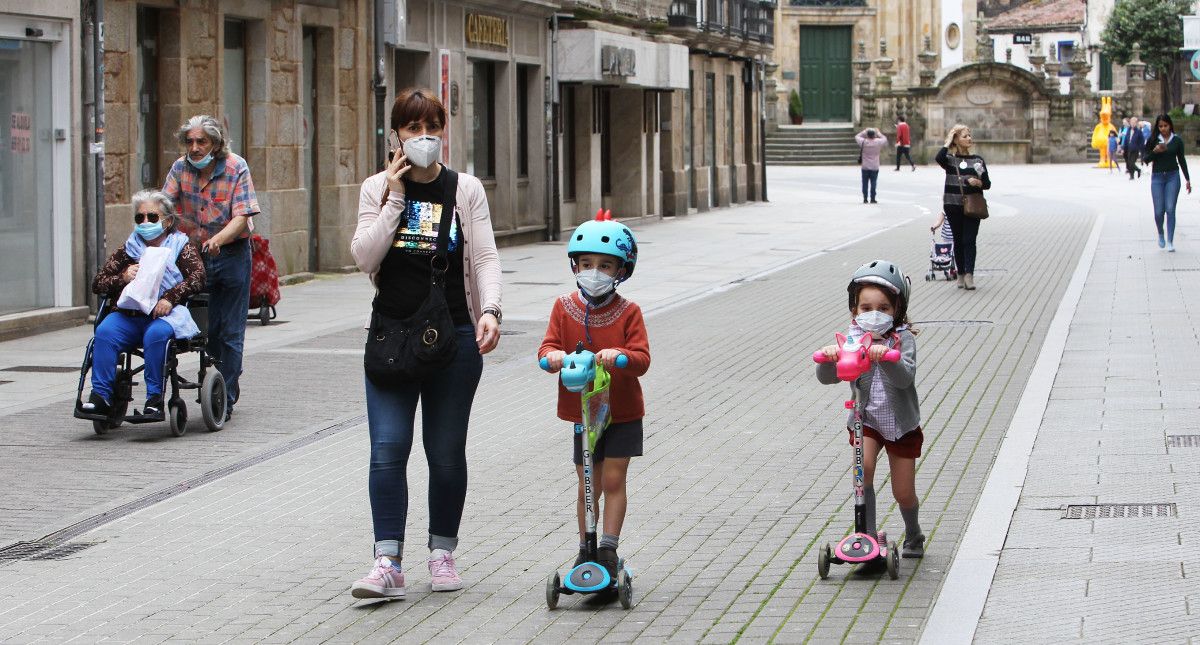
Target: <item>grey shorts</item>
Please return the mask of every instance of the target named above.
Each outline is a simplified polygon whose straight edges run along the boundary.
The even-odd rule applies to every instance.
[[[617,423],[611,423],[600,438],[593,455],[593,461],[600,461],[608,457],[617,458],[643,456],[643,419],[637,419],[632,421]],[[582,465],[582,433],[575,433],[573,444],[573,460],[575,465]]]

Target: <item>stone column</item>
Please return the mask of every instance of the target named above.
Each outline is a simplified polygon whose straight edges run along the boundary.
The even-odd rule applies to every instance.
[[[1140,45],[1134,44],[1131,60],[1125,65],[1128,75],[1128,91],[1130,98],[1132,113],[1139,116],[1144,114],[1144,93],[1145,87],[1144,72],[1147,65],[1140,59]]]
[[[1056,96],[1061,94],[1061,86],[1058,74],[1062,64],[1058,60],[1057,49],[1055,45],[1051,44],[1049,48],[1049,59],[1044,64],[1044,68],[1047,75],[1045,80],[1046,92],[1052,96]]]
[[[871,92],[871,80],[869,75],[872,64],[871,60],[866,57],[865,42],[859,41],[857,47],[857,56],[852,62],[852,66],[856,72],[854,94],[856,101],[856,125],[861,126],[863,122],[869,119],[873,120],[874,112],[874,101]]]
[[[893,59],[887,56],[887,46],[886,39],[880,37],[880,56],[875,61],[875,66],[878,72],[876,79],[876,93],[880,95],[885,95],[891,92],[892,84],[892,76],[890,71],[894,63]]]
[[[1040,37],[1034,37],[1031,52],[1028,58],[1032,68],[1032,73],[1040,79],[1044,79],[1044,73],[1042,67],[1046,61],[1046,55],[1042,53]]]
[[[932,87],[936,78],[937,59],[937,55],[932,49],[932,41],[930,36],[925,35],[923,44],[923,50],[918,56],[921,67],[919,74],[920,84],[921,87]]]
[[[1072,76],[1070,82],[1071,94],[1081,96],[1090,93],[1090,82],[1087,77],[1092,67],[1086,60],[1083,48],[1078,46],[1075,50],[1072,60],[1067,63],[1072,71]]]
[[[778,128],[779,122],[777,109],[779,101],[777,83],[775,75],[779,67],[778,64],[768,62],[765,65],[766,80],[765,81],[766,123],[767,133],[774,133]]]

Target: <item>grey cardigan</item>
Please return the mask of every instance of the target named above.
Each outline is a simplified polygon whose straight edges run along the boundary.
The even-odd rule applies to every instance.
[[[851,385],[853,392],[856,388],[858,399],[864,408],[870,402],[870,388],[873,378],[878,374],[882,374],[884,387],[888,400],[895,415],[897,425],[906,434],[920,426],[920,416],[918,396],[915,386],[916,364],[916,343],[915,336],[906,329],[899,331],[901,359],[896,363],[880,362],[874,365],[870,371]],[[816,365],[816,377],[821,384],[835,384],[839,382],[835,363],[822,363]],[[853,411],[848,414],[847,426],[853,423]],[[889,340],[887,344],[892,347],[894,341]]]

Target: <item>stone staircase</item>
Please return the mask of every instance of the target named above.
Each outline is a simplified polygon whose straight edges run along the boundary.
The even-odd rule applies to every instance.
[[[781,125],[777,131],[767,136],[766,143],[766,162],[770,165],[856,165],[859,149],[854,140],[855,129],[849,124],[815,124],[801,126]]]

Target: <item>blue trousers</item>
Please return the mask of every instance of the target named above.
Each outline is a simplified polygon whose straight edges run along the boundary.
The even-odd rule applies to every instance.
[[[161,319],[155,319],[145,315],[131,316],[118,312],[112,312],[107,315],[96,329],[93,346],[92,391],[104,398],[107,402],[112,403],[113,387],[117,366],[118,354],[142,346],[144,357],[144,378],[148,397],[163,393],[164,387],[166,352],[167,346],[174,333],[169,323]]]
[[[207,279],[207,290],[209,294],[207,352],[217,361],[218,369],[224,378],[229,406],[237,403],[240,393],[238,379],[242,371],[244,340],[247,318],[251,273],[251,252],[248,240],[244,239],[222,246],[218,256],[203,255]]]
[[[873,170],[861,169],[862,181],[862,189],[863,199],[867,201],[869,192],[869,197],[872,201],[876,199],[876,190],[879,173],[878,169]]]
[[[407,464],[413,442],[415,411],[420,400],[422,413],[422,438],[429,469],[428,499],[431,537],[457,538],[467,490],[466,442],[470,410],[482,370],[482,358],[471,326],[459,326],[457,330],[459,347],[455,360],[444,370],[422,381],[395,387],[378,387],[366,378],[366,398],[371,449],[369,475],[369,491],[377,555],[397,555],[398,544],[404,540],[408,506]]]
[[[1166,222],[1166,239],[1172,243],[1176,220],[1176,207],[1181,184],[1178,170],[1153,173],[1151,180],[1151,188],[1156,229],[1161,237],[1164,232],[1164,215]]]

